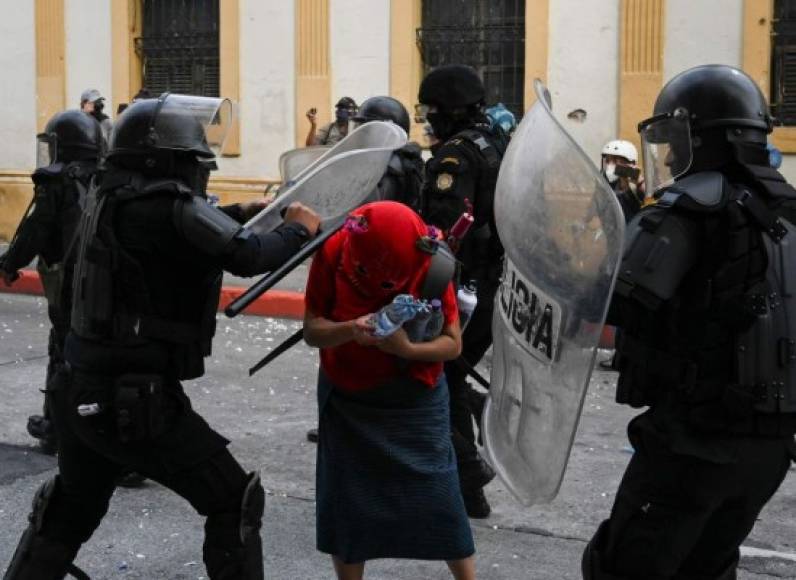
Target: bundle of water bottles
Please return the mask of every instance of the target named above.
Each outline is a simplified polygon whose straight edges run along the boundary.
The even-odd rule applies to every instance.
[[[403,327],[411,342],[425,342],[433,340],[441,333],[444,323],[441,300],[437,299],[427,300],[417,299],[408,294],[400,294],[374,314],[372,322],[374,335],[381,337],[391,336],[398,328]],[[459,289],[457,296],[460,324],[462,332],[466,326],[477,304],[476,289],[473,281]]]

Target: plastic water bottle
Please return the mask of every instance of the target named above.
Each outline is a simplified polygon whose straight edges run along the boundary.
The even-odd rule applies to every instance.
[[[426,328],[424,340],[429,341],[434,339],[439,336],[442,330],[444,322],[444,316],[442,312],[442,302],[438,299],[433,299],[431,302],[431,313]]]
[[[472,279],[469,283],[461,287],[457,293],[457,301],[459,313],[460,326],[462,331],[465,329],[478,303],[476,281]]]
[[[426,328],[431,317],[432,310],[429,304],[425,300],[420,302],[422,306],[418,311],[415,317],[404,324],[404,328],[411,342],[422,342],[424,339]]]
[[[373,317],[373,325],[374,329],[373,333],[375,336],[384,337],[391,335],[407,321],[413,319],[422,307],[422,303],[409,294],[402,294],[395,297],[392,302],[379,310]]]

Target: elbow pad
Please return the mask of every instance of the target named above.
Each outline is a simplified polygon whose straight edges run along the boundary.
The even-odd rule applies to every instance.
[[[648,308],[654,310],[663,302],[672,298],[684,277],[696,262],[698,255],[698,235],[696,223],[668,211],[654,210],[637,215],[628,225],[627,245],[622,261],[616,284],[616,293],[623,297],[635,299]]]
[[[249,233],[234,219],[219,209],[210,205],[205,199],[195,196],[180,199],[175,202],[173,214],[175,226],[180,234],[190,243],[212,256],[219,256],[225,253],[234,239],[246,237]]]

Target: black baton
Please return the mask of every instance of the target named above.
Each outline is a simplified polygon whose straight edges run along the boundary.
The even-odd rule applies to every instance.
[[[461,356],[455,360],[455,364],[465,369],[467,373],[471,376],[482,386],[486,389],[490,389],[490,384],[488,380],[481,375],[468,361]]]
[[[344,224],[348,214],[330,220],[328,224],[315,238],[305,245],[291,258],[275,271],[267,274],[228,305],[224,312],[230,318],[237,316],[256,299],[274,286],[312,254],[328,239],[338,231]]]
[[[249,376],[251,376],[278,357],[290,348],[302,340],[303,336],[303,328],[301,328],[271,351],[262,359],[259,362],[249,369]]]

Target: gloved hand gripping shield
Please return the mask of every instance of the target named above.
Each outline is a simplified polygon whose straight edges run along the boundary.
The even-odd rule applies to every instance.
[[[494,353],[489,398],[483,419],[486,449],[491,463],[512,493],[525,505],[553,500],[561,485],[589,381],[620,258],[625,223],[616,197],[592,162],[553,116],[549,93],[538,79],[535,83],[537,100],[517,129],[501,165],[495,197],[495,214],[498,232],[506,251],[504,275],[496,298],[493,320]]]
[[[282,221],[281,212],[292,202],[300,202],[317,212],[324,221],[347,214],[364,202],[383,176],[393,152],[407,144],[407,135],[401,128],[390,122],[375,121],[357,128],[293,178],[295,182],[272,203],[246,224],[247,228],[259,233],[274,230]]]

